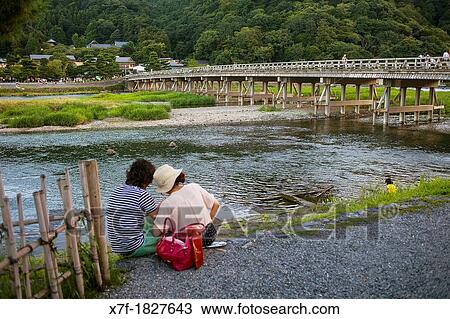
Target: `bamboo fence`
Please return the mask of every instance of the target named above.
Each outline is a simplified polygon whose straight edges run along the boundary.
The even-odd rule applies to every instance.
[[[79,161],[81,186],[85,208],[79,212],[74,209],[70,173],[67,168],[63,177],[57,180],[57,184],[61,198],[64,216],[49,216],[46,179],[43,174],[40,178],[40,189],[32,194],[37,218],[25,220],[24,216],[22,194],[16,194],[18,221],[12,221],[10,199],[6,197],[2,176],[0,171],[0,205],[3,221],[0,225],[0,230],[5,233],[6,258],[0,261],[0,276],[9,275],[14,293],[16,298],[43,298],[49,296],[54,299],[63,298],[63,285],[66,280],[73,276],[75,280],[77,294],[81,298],[85,298],[85,290],[82,266],[80,255],[81,246],[78,225],[85,219],[89,241],[89,250],[92,268],[97,287],[101,289],[110,282],[110,276],[107,244],[104,229],[104,218],[101,200],[98,166],[95,160]],[[55,249],[55,240],[60,233],[65,233],[66,248],[65,263],[69,269],[62,274],[58,267],[62,262]],[[33,283],[31,279],[31,273],[45,268],[45,287],[33,294]],[[44,264],[33,269],[30,264],[30,256],[37,247],[42,247]],[[38,224],[40,237],[31,242],[26,239],[25,225]],[[17,245],[14,230],[17,226],[19,230],[19,245]],[[65,221],[59,227],[53,228],[53,221]]]

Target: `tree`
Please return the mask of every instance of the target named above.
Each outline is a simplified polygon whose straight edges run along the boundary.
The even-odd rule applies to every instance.
[[[82,67],[81,68],[81,72],[85,78],[92,78],[98,75],[99,75],[97,70],[96,63],[96,59],[94,55],[92,54],[88,54],[84,56],[84,62]]]
[[[24,73],[24,77],[27,79],[33,78],[37,78],[39,74],[38,73],[38,65],[33,62],[30,58],[24,58],[21,60],[21,64],[23,67],[22,72]]]
[[[29,55],[35,53],[40,52],[40,44],[38,40],[35,35],[30,35],[28,38],[25,48],[25,53]]]
[[[9,67],[9,72],[12,77],[13,78],[17,81],[21,82],[26,80],[27,78],[27,76],[22,65],[20,64],[14,64]]]
[[[109,40],[111,38],[111,34],[113,33],[116,28],[114,24],[114,23],[109,20],[105,19],[99,19],[93,21],[88,24],[86,31],[86,38],[90,41],[95,40],[100,42],[104,42]]]
[[[62,27],[55,25],[50,30],[50,37],[59,43],[66,43],[66,36],[64,31],[62,28]]]
[[[120,70],[118,65],[115,61],[115,56],[107,51],[104,51],[99,53],[97,57],[96,67],[99,75],[100,75],[105,78],[110,78],[115,75],[120,74]]]
[[[86,39],[84,35],[80,36],[79,37],[78,33],[76,33],[72,35],[72,41],[73,45],[77,48],[84,48],[87,44],[87,43]]]
[[[197,67],[201,66],[200,65],[198,61],[196,59],[192,58],[188,58],[186,62],[186,66],[190,68]]]
[[[44,2],[43,0],[16,0],[14,1],[2,1],[0,8],[0,15],[1,19],[0,28],[0,39],[9,39],[14,37],[18,31],[27,21],[34,20],[42,9]]]
[[[216,30],[205,30],[200,36],[195,45],[194,50],[194,56],[199,59],[202,59],[210,61],[213,53],[219,48],[220,42],[220,33]]]
[[[133,58],[136,62],[141,63],[148,63],[148,60],[150,56],[153,52],[158,56],[163,56],[164,52],[165,52],[166,48],[165,44],[160,42],[156,42],[152,40],[147,40],[139,44],[133,56]]]
[[[48,77],[52,79],[60,79],[64,77],[65,77],[65,69],[64,65],[62,61],[58,59],[54,59],[54,60],[49,61],[47,65],[48,69]]]
[[[149,70],[157,71],[162,69],[162,66],[160,61],[159,60],[157,53],[153,51],[154,52],[150,52],[150,53],[147,60],[144,64],[146,70],[151,71]]]

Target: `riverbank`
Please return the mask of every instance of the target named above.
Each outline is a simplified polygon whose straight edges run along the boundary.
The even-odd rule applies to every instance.
[[[70,127],[45,126],[34,128],[0,128],[0,133],[20,133],[43,132],[71,131],[82,130],[96,130],[109,129],[132,128],[157,127],[170,127],[199,126],[240,123],[249,122],[262,122],[280,120],[291,120],[312,119],[311,111],[307,109],[289,109],[279,112],[261,112],[257,106],[218,106],[214,107],[186,108],[172,110],[171,119],[144,121],[132,121],[121,118],[106,118],[100,121],[93,121],[89,123]]]
[[[414,298],[448,298],[450,292],[446,288],[450,282],[448,261],[450,249],[446,243],[450,238],[448,230],[450,213],[450,200],[448,196],[448,179],[435,179],[428,181],[422,180],[416,185],[401,188],[396,194],[388,194],[379,190],[355,200],[332,200],[334,218],[328,213],[321,213],[322,205],[310,209],[321,219],[311,218],[304,214],[302,220],[294,216],[290,218],[278,216],[278,223],[264,221],[267,217],[262,218],[256,226],[242,220],[223,224],[218,236],[229,243],[224,249],[205,250],[206,262],[201,269],[175,273],[156,256],[137,259],[126,259],[119,262],[118,267],[127,271],[127,282],[119,288],[111,289],[102,295],[103,298]],[[230,237],[229,227],[225,228],[225,238],[222,233],[225,225],[241,229]]]
[[[412,214],[395,215],[391,219],[379,221],[377,238],[367,239],[366,234],[367,226],[354,226],[347,228],[345,239],[337,239],[332,233],[329,238],[312,240],[301,236],[274,237],[266,234],[258,237],[231,240],[224,249],[206,250],[206,264],[198,270],[191,270],[180,272],[173,271],[156,257],[123,260],[118,265],[128,271],[128,281],[119,288],[109,290],[102,295],[103,298],[283,298],[449,298],[450,268],[448,261],[450,255],[449,234],[450,203],[418,209]]]
[[[37,83],[19,83],[18,86],[14,83],[0,83],[0,96],[35,96],[50,95],[73,94],[93,94],[106,91],[109,92],[123,92],[125,89],[125,85],[123,79],[117,79],[115,80],[88,82],[59,82]]]

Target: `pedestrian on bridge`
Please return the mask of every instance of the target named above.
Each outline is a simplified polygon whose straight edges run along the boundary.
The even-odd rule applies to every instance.
[[[446,65],[444,66],[448,66],[448,63],[450,59],[450,55],[448,51],[445,51],[443,54],[443,66]]]
[[[342,63],[345,69],[347,66],[347,57],[345,53],[342,58]]]

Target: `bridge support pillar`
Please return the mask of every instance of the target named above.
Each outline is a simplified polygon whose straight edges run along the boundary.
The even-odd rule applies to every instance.
[[[287,79],[283,79],[282,88],[282,107],[283,109],[286,108],[287,101],[288,89],[288,81]]]
[[[314,110],[314,115],[317,116],[318,114],[318,108],[316,94],[316,83],[312,82],[314,83],[311,83],[311,95],[313,100]]]
[[[361,92],[360,88],[361,90],[361,85],[357,84],[355,88],[355,96],[356,100],[358,100],[359,101],[361,96]],[[357,114],[360,114],[360,106],[358,105],[357,104],[354,108],[354,112]]]
[[[297,107],[300,107],[301,105],[302,88],[302,86],[303,84],[300,82],[298,82],[297,99],[298,97],[297,103]]]
[[[384,99],[385,106],[385,110],[383,122],[384,125],[389,125],[389,111],[390,107],[391,91],[391,87],[389,86],[388,85],[385,89],[385,101]]]
[[[225,80],[224,86],[225,96],[225,102],[227,106],[229,102],[229,95],[231,87],[231,83],[228,79],[227,77]]]
[[[370,84],[372,85],[369,85],[369,100],[374,100],[374,85]],[[371,109],[368,110],[374,110],[374,106],[373,104]]]
[[[243,81],[239,81],[239,91],[238,104],[239,106],[243,106],[244,105],[243,88]]]
[[[347,85],[343,84],[341,86],[341,101],[345,101],[346,99],[346,86]],[[345,105],[343,105],[340,107],[340,111],[341,115],[345,115]]]
[[[255,100],[254,98],[255,86],[254,78],[252,77],[250,78],[249,87],[250,103],[251,106],[254,106]]]
[[[433,105],[434,107],[435,101],[435,89],[434,87],[430,87],[429,90],[429,105]],[[428,121],[433,121],[433,117],[434,113],[433,109],[430,111],[428,111]]]
[[[325,93],[325,116],[330,116],[331,114],[331,108],[330,104],[331,100],[331,84],[325,84],[325,89],[324,87]]]
[[[407,88],[405,87],[401,87],[400,90],[400,107],[404,107],[406,104],[406,96]],[[404,124],[405,122],[405,112],[401,112],[399,115],[399,122],[400,124]]]
[[[417,87],[416,89],[415,96],[415,104],[416,106],[420,106],[421,91],[421,87]],[[414,112],[414,121],[417,122],[419,121],[419,112]]]
[[[263,93],[264,95],[263,104],[266,105],[268,104],[268,100],[267,96],[268,92],[268,82],[264,81],[263,84]]]

